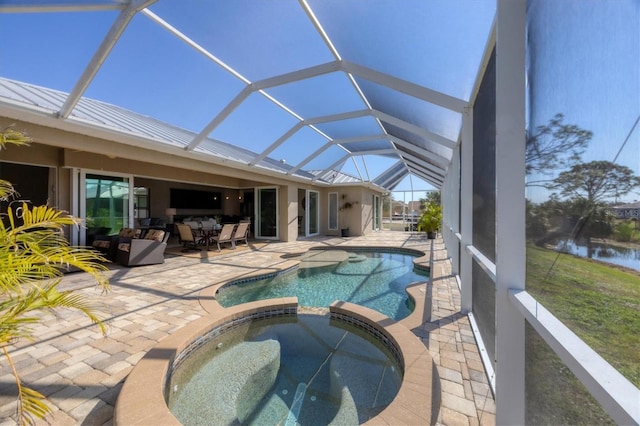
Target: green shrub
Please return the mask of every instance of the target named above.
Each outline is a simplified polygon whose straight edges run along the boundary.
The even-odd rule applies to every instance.
[[[615,240],[623,242],[631,242],[634,232],[634,227],[632,223],[626,222],[621,222],[615,226],[614,232],[613,237],[614,235]]]
[[[440,204],[432,203],[428,203],[418,221],[417,226],[417,230],[420,231],[425,232],[429,234],[437,232],[440,229],[442,220],[442,208]]]

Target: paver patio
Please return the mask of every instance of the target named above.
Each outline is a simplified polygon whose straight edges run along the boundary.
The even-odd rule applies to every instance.
[[[292,262],[284,255],[302,252],[313,246],[370,246],[415,248],[431,255],[432,283],[424,286],[423,291],[431,296],[430,311],[423,314],[424,322],[410,327],[428,349],[437,367],[442,401],[437,423],[449,425],[495,425],[495,405],[467,316],[460,312],[459,293],[441,240],[426,240],[424,234],[382,231],[369,236],[348,238],[320,237],[285,243],[275,242],[247,250],[210,257],[167,255],[165,264],[130,268],[113,266],[109,273],[112,291],[103,295],[85,273],[72,273],[64,278],[63,287],[76,289],[95,300],[107,327],[106,337],[85,316],[69,311],[61,312],[35,329],[36,340],[32,342],[22,341],[10,348],[17,368],[24,382],[47,396],[54,413],[37,423],[61,425],[96,425],[111,424],[115,402],[124,381],[133,367],[159,340],[206,314],[202,306],[200,291],[214,284],[260,271],[272,271]],[[14,424],[16,389],[7,362],[3,359],[0,364],[0,425]]]

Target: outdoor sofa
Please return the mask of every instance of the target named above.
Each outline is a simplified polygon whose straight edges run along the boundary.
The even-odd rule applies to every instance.
[[[141,238],[132,238],[122,237],[118,239],[115,261],[119,264],[126,266],[135,266],[164,263],[164,255],[167,245],[167,241],[170,235],[169,232],[162,230],[149,229]]]

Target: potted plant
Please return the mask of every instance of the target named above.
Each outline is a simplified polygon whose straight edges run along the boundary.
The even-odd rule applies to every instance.
[[[442,220],[442,208],[440,204],[433,203],[429,203],[426,207],[421,216],[418,222],[417,227],[418,231],[426,232],[429,239],[434,239],[437,232],[440,228]]]

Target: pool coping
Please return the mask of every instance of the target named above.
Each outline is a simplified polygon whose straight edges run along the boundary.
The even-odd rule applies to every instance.
[[[428,350],[419,338],[401,322],[397,322],[382,314],[372,309],[347,302],[337,301],[330,306],[331,315],[337,314],[347,316],[377,329],[388,336],[399,351],[403,362],[403,380],[397,395],[389,405],[376,416],[364,423],[366,425],[435,424],[438,414],[439,402],[436,366]]]
[[[177,425],[181,424],[168,408],[164,396],[168,372],[177,356],[200,337],[205,335],[213,329],[228,322],[264,312],[298,307],[296,297],[271,299],[243,304],[224,309],[224,316],[216,313],[205,316],[189,324],[162,340],[142,358],[129,374],[118,396],[113,417],[115,425],[137,425],[150,424]],[[352,323],[360,322],[383,333],[397,348],[402,358],[404,369],[402,384],[395,399],[379,414],[365,423],[369,425],[396,424],[432,424],[438,413],[432,413],[433,391],[438,388],[434,380],[435,366],[427,348],[407,327],[371,309],[346,302],[333,302],[330,309],[331,314],[341,315],[353,319]]]
[[[148,424],[181,425],[167,406],[164,397],[166,377],[174,358],[191,343],[212,329],[228,320],[267,310],[294,306],[299,308],[296,297],[269,299],[224,308],[215,299],[216,291],[222,286],[239,279],[252,279],[269,274],[262,271],[257,271],[243,276],[218,282],[200,291],[199,300],[201,307],[209,314],[183,327],[162,340],[142,358],[129,374],[118,396],[113,417],[115,425],[144,425]],[[330,312],[345,315],[366,323],[386,333],[398,348],[403,358],[404,374],[401,388],[391,404],[375,417],[367,421],[366,425],[434,424],[437,418],[440,402],[437,370],[428,349],[411,330],[425,322],[425,316],[430,317],[431,310],[427,293],[429,282],[419,281],[409,285],[406,290],[415,305],[413,312],[402,320],[396,321],[372,309],[342,301],[335,301],[329,308]],[[423,254],[413,259],[414,266],[425,269],[430,267],[430,256],[419,250],[402,248],[349,246],[335,248],[345,250],[376,250]],[[301,261],[287,259],[269,273],[281,273],[296,267]],[[309,250],[323,249],[320,245]]]

